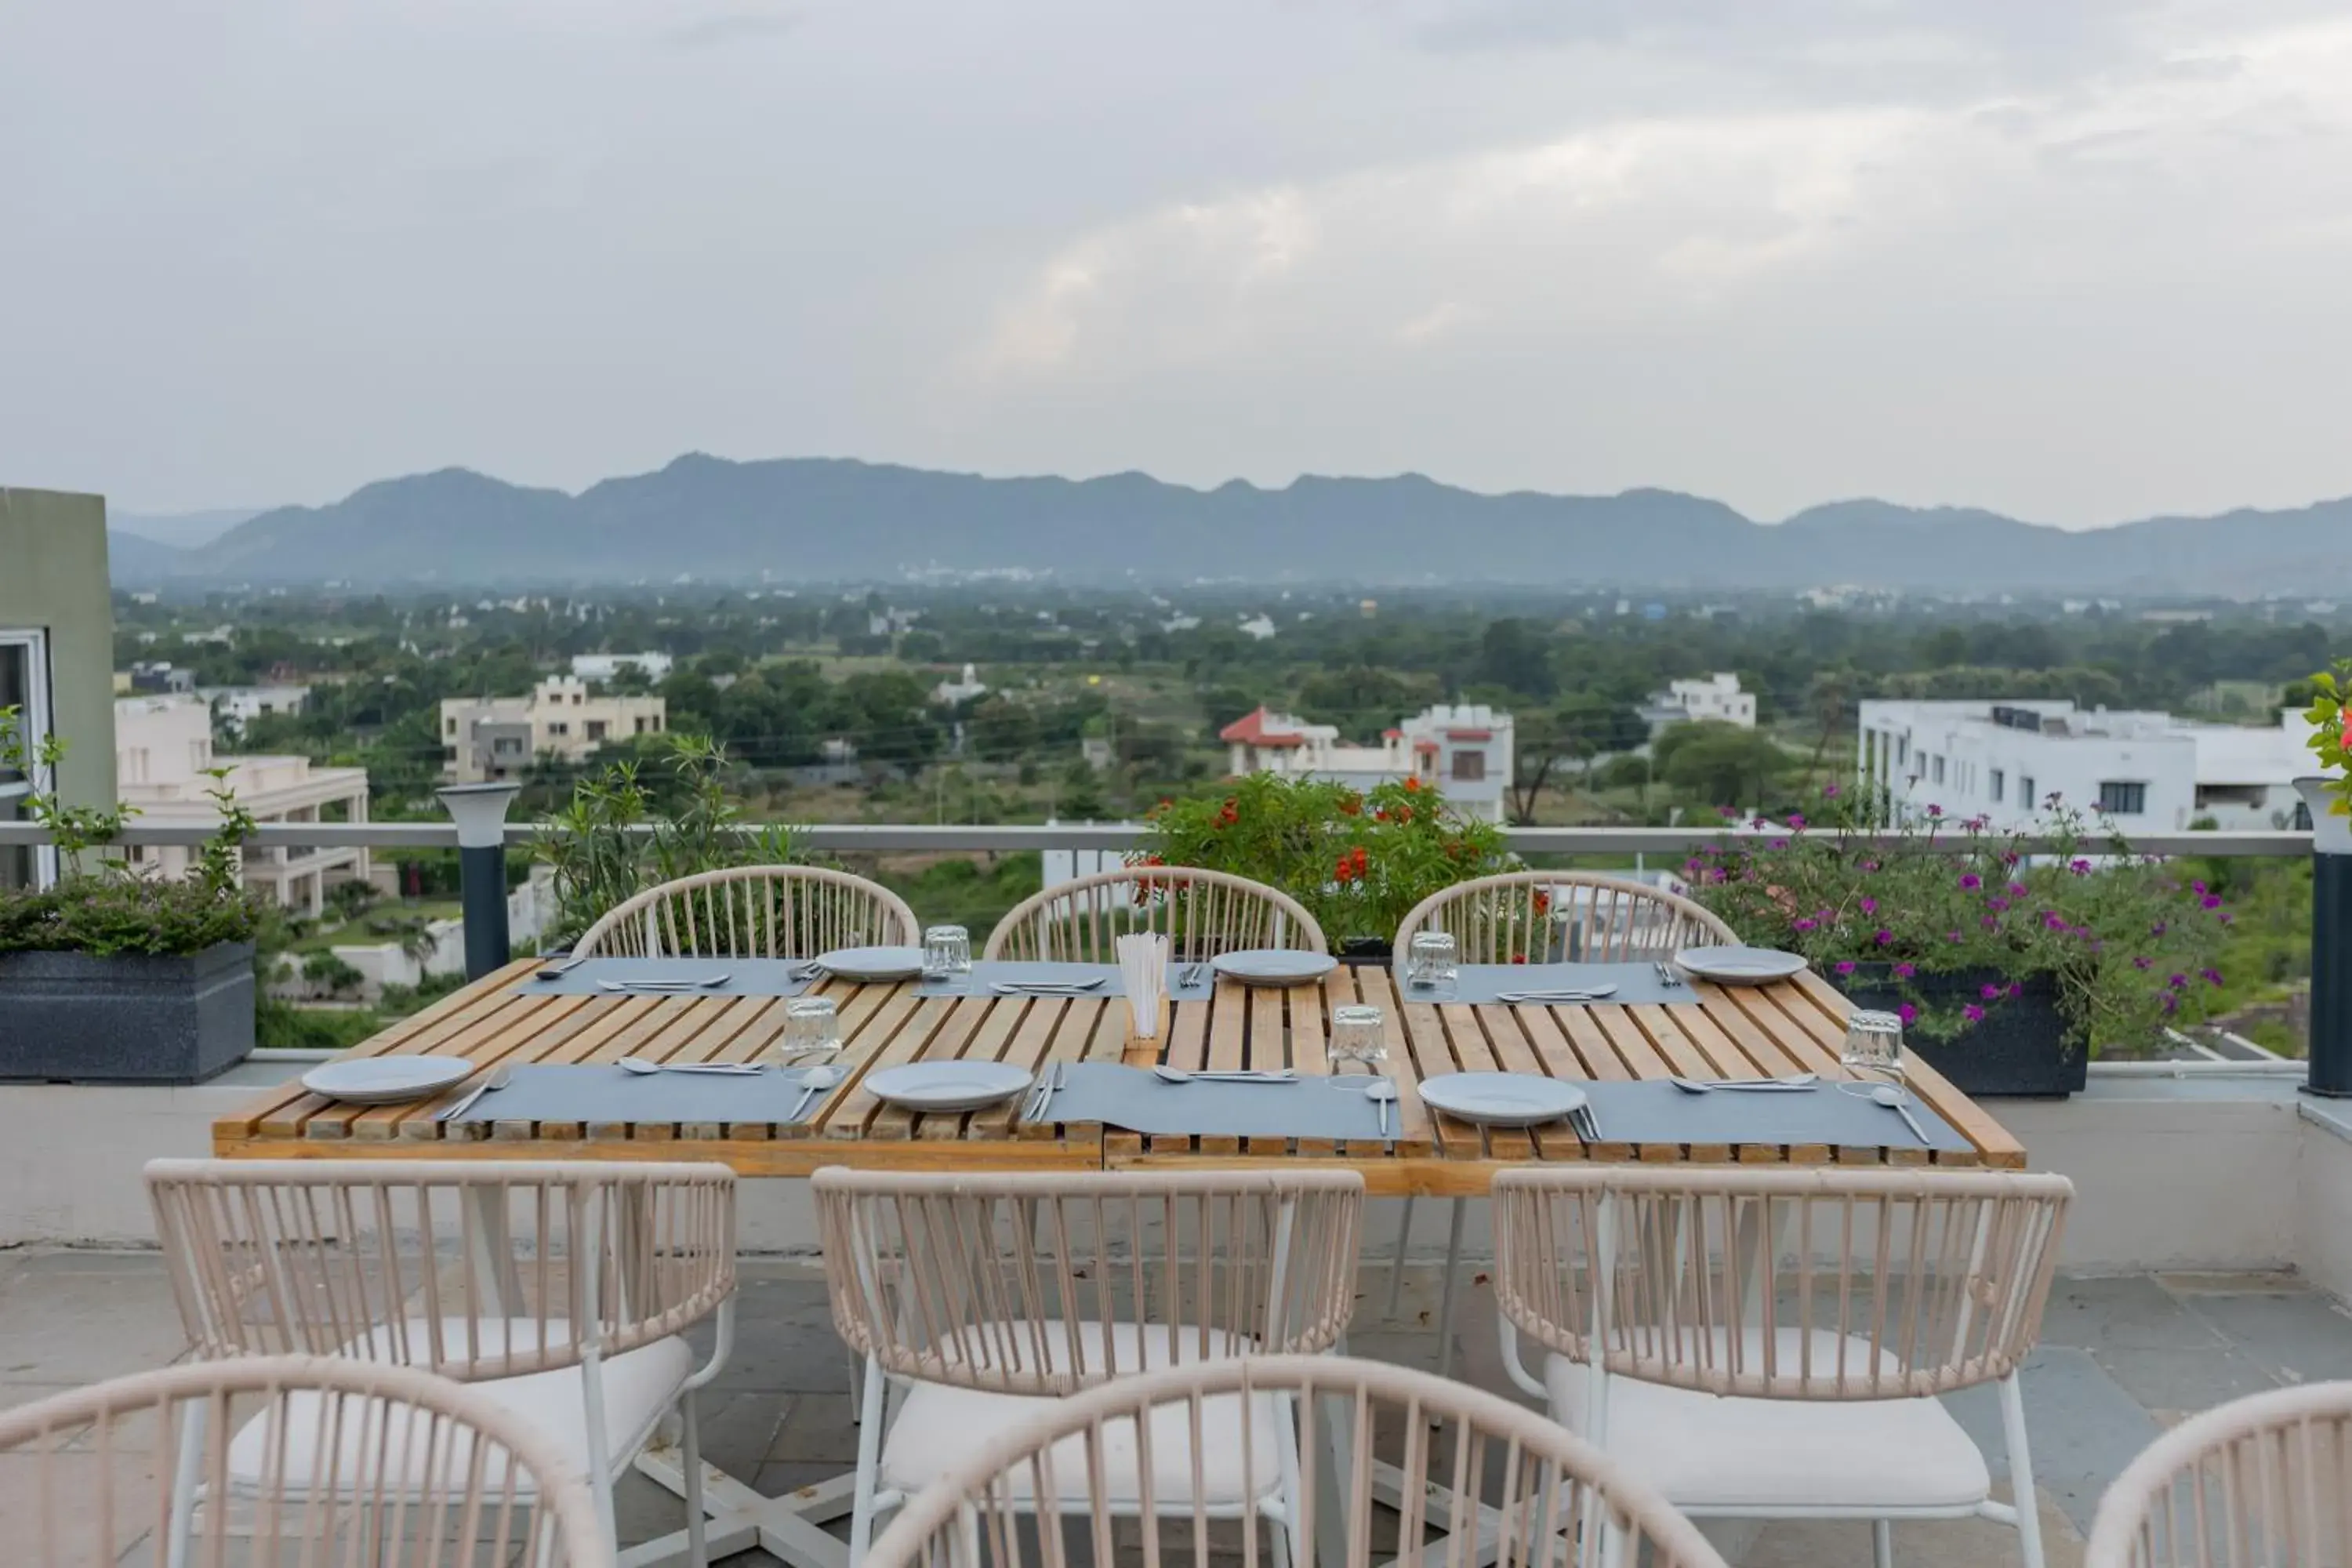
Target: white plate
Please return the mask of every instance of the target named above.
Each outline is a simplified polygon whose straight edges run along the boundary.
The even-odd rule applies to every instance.
[[[1694,976],[1725,985],[1758,985],[1789,978],[1805,972],[1808,963],[1801,955],[1772,950],[1742,946],[1694,947],[1676,952],[1674,961],[1677,966]]]
[[[1327,954],[1297,950],[1251,950],[1223,954],[1213,959],[1213,970],[1245,985],[1286,986],[1308,984],[1320,979],[1336,968],[1338,960]]]
[[[921,973],[925,952],[918,946],[878,946],[838,950],[820,954],[814,962],[827,973],[845,978],[861,981],[884,981],[916,977]]]
[[[930,1062],[907,1064],[876,1072],[865,1079],[865,1087],[884,1102],[919,1111],[956,1111],[975,1110],[999,1103],[1031,1087],[1034,1080],[1028,1070],[1003,1062]]]
[[[1560,1120],[1587,1103],[1585,1091],[1575,1085],[1537,1075],[1495,1072],[1475,1072],[1443,1075],[1423,1080],[1418,1089],[1424,1104],[1467,1121],[1498,1127],[1529,1127]]]
[[[367,1104],[392,1103],[425,1098],[463,1081],[476,1070],[474,1064],[463,1058],[427,1055],[406,1055],[342,1059],[321,1064],[302,1076],[300,1082],[311,1092],[344,1102]]]

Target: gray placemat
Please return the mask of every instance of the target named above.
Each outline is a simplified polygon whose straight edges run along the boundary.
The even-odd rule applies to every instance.
[[[1696,1144],[1811,1144],[1855,1148],[1929,1148],[1938,1152],[1966,1152],[1975,1146],[1913,1094],[1907,1105],[1930,1139],[1922,1146],[1896,1111],[1824,1082],[1805,1092],[1717,1091],[1696,1095],[1667,1081],[1584,1083],[1599,1136],[1606,1142]]]
[[[1501,993],[1554,989],[1615,987],[1612,994],[1601,1000],[1612,1005],[1689,1004],[1699,1000],[1687,984],[1666,985],[1650,962],[1599,963],[1464,964],[1453,984],[1429,988],[1405,985],[1399,969],[1398,984],[1401,999],[1408,1004],[1496,1004]]]
[[[1181,1084],[1167,1082],[1147,1069],[1098,1061],[1070,1064],[1064,1085],[1041,1119],[1062,1124],[1099,1123],[1142,1134],[1297,1138],[1339,1141],[1376,1141],[1381,1138],[1379,1107],[1363,1094],[1364,1076],[1305,1078],[1283,1086],[1195,1080]],[[1391,1140],[1399,1131],[1399,1104],[1391,1103],[1387,1119]]]
[[[1062,982],[1100,980],[1102,984],[1082,994],[1097,998],[1118,998],[1125,995],[1122,975],[1117,964],[1034,961],[976,962],[970,973],[948,978],[926,978],[919,983],[916,994],[924,997],[993,995],[996,984],[1016,982]],[[1206,1000],[1213,995],[1214,977],[1205,963],[1196,965],[1175,963],[1171,964],[1171,999],[1181,1001]]]
[[[616,956],[593,958],[559,971],[546,965],[512,989],[532,994],[653,994],[668,993],[625,993],[607,990],[600,981],[636,979],[696,980],[720,974],[728,976],[724,984],[677,994],[689,995],[789,997],[801,994],[824,977],[805,972],[805,961],[762,958],[644,958]],[[550,966],[564,962],[551,959]]]
[[[506,1088],[486,1094],[447,1125],[505,1121],[570,1123],[762,1123],[791,1126],[815,1117],[847,1081],[818,1095],[799,1119],[791,1114],[804,1091],[800,1071],[772,1068],[749,1077],[676,1073],[640,1075],[610,1064],[516,1066]]]

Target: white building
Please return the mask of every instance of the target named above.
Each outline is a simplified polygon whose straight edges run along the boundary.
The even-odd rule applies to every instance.
[[[975,664],[964,663],[960,679],[942,679],[933,689],[932,696],[935,702],[947,706],[958,706],[976,700],[989,691],[989,687],[978,679]]]
[[[1440,706],[1433,706],[1385,732],[1380,747],[1342,744],[1335,726],[1312,724],[1261,708],[1223,728],[1219,736],[1230,747],[1230,772],[1236,776],[1266,772],[1328,779],[1365,789],[1412,776],[1437,788],[1448,802],[1465,814],[1501,823],[1514,765],[1513,720],[1484,705]]]
[[[356,767],[317,767],[302,756],[214,754],[211,707],[192,696],[118,698],[114,708],[118,797],[139,811],[138,821],[151,825],[208,820],[218,815],[207,794],[216,785],[206,771],[216,766],[230,770],[222,783],[259,822],[367,821],[369,794],[366,772]],[[245,883],[284,907],[317,914],[323,910],[327,889],[344,881],[371,879],[371,860],[364,847],[247,847],[241,858]],[[195,851],[184,846],[149,846],[127,851],[134,866],[148,874],[175,879],[185,874]]]
[[[649,683],[658,683],[671,673],[673,667],[672,656],[661,653],[645,652],[633,654],[602,654],[574,655],[571,660],[571,674],[579,680],[594,683],[609,683],[626,669],[634,668],[641,672]]]
[[[472,783],[517,777],[536,758],[546,756],[563,762],[583,762],[601,746],[665,731],[666,701],[659,696],[593,695],[579,677],[552,676],[542,679],[527,697],[444,700],[440,708],[445,773],[455,782]]]
[[[1642,715],[1650,725],[1653,739],[1674,723],[1698,721],[1724,722],[1742,728],[1754,728],[1757,717],[1755,695],[1742,691],[1738,675],[1727,672],[1717,672],[1706,678],[1671,681],[1666,690],[1651,695]]]
[[[1998,830],[2031,825],[2053,793],[2078,809],[2103,811],[2126,830],[2175,833],[2206,818],[2223,830],[2268,830],[2296,826],[2300,804],[2290,781],[2314,770],[2306,722],[2289,711],[2271,729],[2189,722],[2159,712],[2076,709],[2070,701],[2021,699],[2013,700],[1865,700],[1860,704],[1860,776],[1879,785],[1899,812],[1915,818],[1934,804],[1948,816],[1988,816]]]
[[[239,728],[261,717],[273,714],[299,712],[306,706],[310,689],[308,685],[278,685],[198,688],[195,694],[208,703],[215,719]]]

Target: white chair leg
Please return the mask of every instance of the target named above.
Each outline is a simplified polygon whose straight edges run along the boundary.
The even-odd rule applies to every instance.
[[[197,1493],[199,1489],[206,1421],[205,1405],[201,1399],[190,1399],[184,1409],[180,1427],[179,1449],[175,1461],[165,1559],[168,1568],[187,1568]]]
[[[1875,1568],[1892,1568],[1893,1559],[1890,1521],[1882,1519],[1872,1521],[1874,1563]]]
[[[875,1529],[876,1496],[878,1487],[878,1457],[884,1424],[883,1395],[886,1380],[877,1364],[869,1357],[865,1367],[859,1421],[857,1465],[849,1548],[850,1568],[859,1568],[866,1554]]]
[[[1453,1351],[1452,1329],[1455,1291],[1467,1210],[1467,1198],[1454,1198],[1452,1205],[1439,1317],[1440,1347],[1437,1376],[1449,1377]]]
[[[706,1531],[707,1524],[698,1431],[697,1390],[688,1389],[682,1401],[682,1458],[684,1483],[683,1496],[688,1518],[688,1558],[691,1568],[709,1568]]]
[[[2022,1401],[2021,1375],[2014,1371],[1998,1384],[2013,1500],[2021,1542],[2021,1568],[2045,1568],[2039,1519],[2038,1496],[2033,1479]]]
[[[864,1361],[855,1350],[846,1351],[849,1369],[849,1389],[852,1401],[852,1418],[855,1425],[862,1420]]]
[[[1394,1321],[1400,1311],[1402,1285],[1409,1242],[1415,1198],[1409,1193],[1404,1196],[1391,1261],[1385,1314],[1386,1321]]]

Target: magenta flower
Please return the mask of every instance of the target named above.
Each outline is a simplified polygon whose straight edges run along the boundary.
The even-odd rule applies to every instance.
[[[1717,807],[1718,816],[1723,818],[1729,819],[1738,817],[1740,814],[1738,807],[1726,805]]]
[[[1898,963],[1894,967],[1893,973],[1897,978],[1907,979],[1915,977],[1916,973],[1916,966],[1909,963]]]
[[[1834,966],[1835,973],[1841,975],[1850,975],[1855,973],[1858,966],[1855,961],[1850,960],[1843,960],[1838,962]]]
[[[1790,813],[1788,819],[1789,826],[1794,830],[1802,831],[1806,826],[1806,819],[1801,814]]]
[[[1897,1010],[1898,1016],[1905,1025],[1908,1026],[1916,1022],[1918,1016],[1918,1010],[1916,1005],[1908,1002],[1899,1004]]]
[[[2152,967],[2153,961],[2150,957],[2144,955],[2134,956],[2132,963],[2134,967],[2144,971]]]
[[[1860,862],[1860,868],[1865,872],[1875,873],[1881,868],[1881,863],[1875,859],[1866,859]]]
[[[2223,900],[2217,895],[2208,894],[2203,896],[2200,901],[2202,907],[2208,910],[2217,910],[2221,908]]]
[[[2066,930],[2066,923],[2061,915],[2054,911],[2043,911],[2042,923],[2045,929],[2059,931]]]
[[[1969,872],[1960,876],[1958,884],[1961,889],[1967,890],[1975,890],[1982,886],[1981,879],[1977,873]]]
[[[2159,921],[2150,927],[2150,935],[2162,936],[2168,929],[2168,922]]]
[[[1818,921],[1809,917],[1801,917],[1792,921],[1792,928],[1799,931],[1809,931],[1816,929]]]
[[[1958,929],[1947,931],[1947,942],[1954,943],[1958,943],[1963,941],[1963,934]],[[1988,921],[1988,924],[1998,923]]]
[[[2009,900],[2003,898],[1994,897],[1987,900],[1986,907],[1996,913],[2007,911],[2011,906]]]
[[[2008,997],[2014,998],[2021,996],[2022,989],[2021,982],[2012,980],[2007,986],[2005,993]]]
[[[1773,839],[1770,843],[1769,847],[1775,850],[1780,850],[1788,847],[1789,840],[1784,837]]]
[[[1996,983],[1986,983],[1980,988],[1980,997],[1987,1002],[1999,999],[2001,994],[2001,987]]]
[[[2090,860],[2081,858],[2077,858],[2070,862],[2069,869],[2076,876],[2087,876],[2093,869]]]
[[[1877,901],[1874,898],[1864,897],[1859,903],[1860,910],[1866,914],[1875,913],[1878,907]]]
[[[2185,973],[2175,972],[2168,976],[2167,984],[2168,988],[2175,991],[2184,989],[2189,982]]]
[[[2000,921],[1996,915],[1989,914],[1980,918],[1979,923],[1982,928],[1989,931],[1999,930]]]
[[[1986,1016],[1985,1008],[1976,1004],[1968,1004],[1962,1009],[1964,1018],[1970,1023],[1979,1022]]]
[[[2201,897],[2207,894],[2209,890],[2206,883],[2201,880],[2192,881],[2191,888],[2192,892]]]
[[[1894,940],[1892,931],[1885,928],[1879,928],[1874,934],[1874,942],[1876,945],[1883,946],[1890,944]]]
[[[2012,867],[2018,864],[2021,856],[2015,850],[2003,851],[2001,858],[2004,864]]]
[[[1824,797],[1833,799],[1838,797],[1841,792],[1839,785],[1833,782],[1825,784],[1822,793]]]
[[[2200,976],[2210,985],[2218,987],[2223,984],[2223,977],[2218,970],[2209,967],[2200,971]]]
[[[2217,913],[2215,918],[2219,923],[2226,925],[2231,923],[2233,918],[2231,914],[2225,910]]]
[[[2177,1012],[2179,1004],[2177,996],[2168,993],[2162,995],[2161,1000],[2163,1012],[2168,1015]]]
[[[1943,815],[1943,809],[1940,805],[1931,804],[1926,807],[1926,814],[1931,818],[1940,818]]]
[[[2021,882],[2012,881],[2008,886],[2008,891],[2011,897],[2021,899],[2026,897],[2030,890],[2026,885]]]

